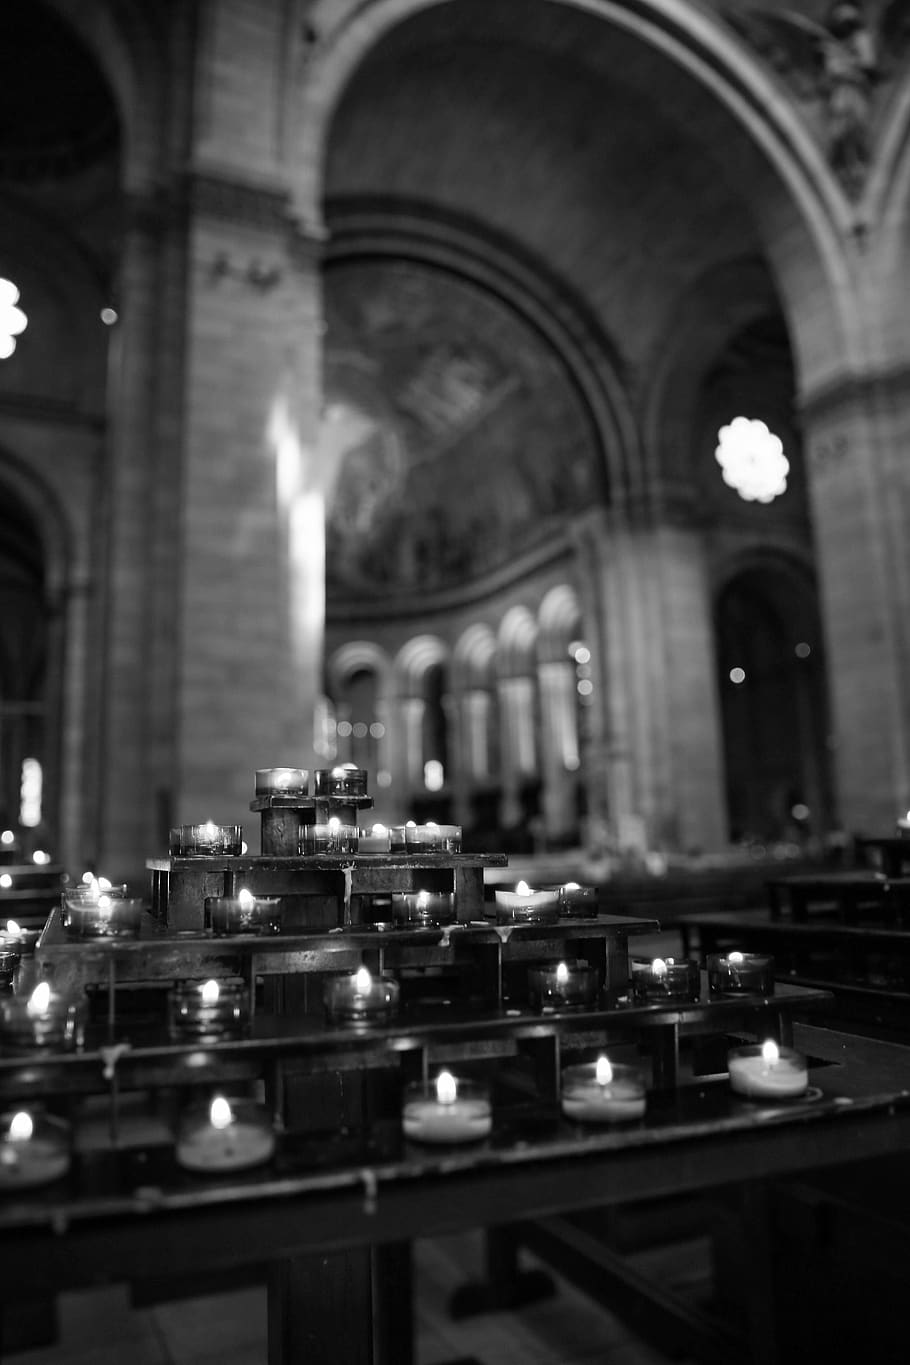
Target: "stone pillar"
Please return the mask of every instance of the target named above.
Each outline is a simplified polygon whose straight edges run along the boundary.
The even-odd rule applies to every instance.
[[[520,794],[523,779],[536,774],[536,750],[534,720],[534,681],[531,677],[520,676],[500,679],[498,684],[501,737],[501,765],[502,795],[500,815],[502,827],[509,828],[516,826],[522,817]]]
[[[538,684],[541,716],[540,735],[542,792],[542,810],[545,837],[563,841],[575,831],[576,784],[579,764],[576,676],[573,662],[568,658],[564,660],[544,661],[538,665]]]
[[[833,723],[831,743],[838,815],[846,831],[878,834],[892,832],[896,817],[910,808],[910,574],[906,530],[910,517],[910,481],[906,454],[910,430],[905,378],[837,384],[804,404],[807,452]]]

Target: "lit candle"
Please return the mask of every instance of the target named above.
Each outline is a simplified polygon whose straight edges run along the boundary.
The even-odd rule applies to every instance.
[[[712,994],[732,995],[747,994],[761,994],[768,995],[774,993],[774,957],[763,954],[749,954],[736,951],[725,953],[709,954],[706,960],[709,989]]]
[[[551,965],[529,969],[528,974],[529,1001],[534,1008],[540,1009],[593,1007],[599,987],[598,972],[586,963],[560,961],[555,967]]]
[[[728,1067],[731,1090],[749,1099],[783,1099],[803,1095],[808,1088],[808,1066],[806,1057],[790,1048],[783,1048],[770,1038],[760,1045],[750,1045],[732,1050],[728,1055]]]
[[[242,851],[242,826],[238,824],[222,825],[208,821],[204,823],[179,826],[170,831],[169,850],[173,856],[187,857],[239,856]]]
[[[70,1167],[70,1131],[68,1125],[61,1120],[42,1115],[34,1116],[25,1110],[0,1116],[0,1191],[28,1188],[48,1184],[64,1175]]]
[[[399,825],[392,825],[389,830],[390,836],[390,851],[394,853],[403,853],[407,851],[406,834],[406,826],[403,824]]]
[[[225,1037],[235,1037],[241,1035],[249,1017],[249,1006],[245,984],[235,979],[222,980],[210,979],[205,981],[189,980],[175,983],[169,994],[169,1026],[172,1037],[180,1040],[185,1038],[202,1041],[212,1041]]]
[[[287,797],[307,794],[309,777],[308,770],[300,768],[278,767],[256,770],[255,779],[255,792],[257,796],[280,796]]]
[[[397,925],[433,926],[453,923],[456,919],[456,900],[454,892],[435,892],[424,889],[414,892],[391,893],[393,919]]]
[[[314,794],[318,796],[355,797],[365,796],[367,791],[367,772],[353,764],[340,764],[328,770],[316,770],[314,774]]]
[[[568,1067],[562,1072],[561,1099],[562,1112],[569,1118],[579,1122],[608,1123],[635,1121],[643,1118],[646,1110],[646,1095],[643,1077],[636,1067],[622,1064],[611,1064],[608,1058],[602,1054],[595,1063]]]
[[[214,1174],[245,1169],[263,1164],[272,1158],[275,1148],[275,1134],[266,1108],[248,1099],[228,1099],[217,1095],[205,1110],[192,1109],[181,1119],[175,1153],[179,1164],[186,1169],[197,1172]]]
[[[9,996],[0,1001],[0,1039],[4,1049],[20,1052],[41,1048],[66,1050],[81,1045],[83,1040],[86,1006],[85,998],[54,991],[48,981],[41,981],[28,996]]]
[[[5,930],[0,931],[0,942],[7,949],[18,951],[21,955],[26,956],[33,954],[42,930],[25,928],[13,919],[7,921]]]
[[[433,1144],[457,1144],[477,1141],[488,1136],[492,1129],[492,1109],[486,1088],[474,1082],[456,1077],[448,1071],[442,1071],[432,1086],[416,1085],[407,1086],[403,1111],[403,1130],[406,1137],[416,1141]]]
[[[115,888],[105,879],[92,879],[80,887],[63,893],[62,923],[68,937],[76,939],[135,939],[140,935],[144,906],[143,899],[126,896],[126,887]]]
[[[400,987],[394,977],[385,973],[374,975],[363,965],[356,972],[333,975],[327,978],[324,987],[324,1004],[328,1020],[333,1023],[349,1023],[357,1025],[367,1025],[388,1020],[397,1012],[400,998]]]
[[[559,917],[558,892],[554,890],[532,890],[524,880],[518,882],[514,891],[502,890],[495,890],[496,919],[500,923],[555,923]]]
[[[370,854],[388,854],[391,849],[391,840],[389,828],[380,823],[376,823],[369,829],[359,829],[358,834],[358,852]]]
[[[300,852],[305,855],[312,854],[328,854],[353,853],[358,851],[358,827],[343,824],[338,817],[333,817],[325,824],[306,824],[301,827],[300,842]]]
[[[281,933],[284,904],[281,897],[258,897],[243,887],[236,897],[210,897],[205,899],[204,905],[205,919],[214,934],[220,936],[246,934],[263,935]]]
[[[638,1000],[653,1003],[687,1003],[699,1000],[701,992],[701,976],[698,961],[687,959],[678,961],[671,956],[665,959],[656,958],[649,962],[631,961],[631,975],[633,995]]]
[[[905,816],[897,818],[897,832],[902,837],[910,837],[910,810],[908,810]]]
[[[405,827],[405,839],[407,852],[420,855],[440,853],[446,851],[446,838],[439,825],[434,822],[428,822],[422,825],[412,822],[408,822]]]

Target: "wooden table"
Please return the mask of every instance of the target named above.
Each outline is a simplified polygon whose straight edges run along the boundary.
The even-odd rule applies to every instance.
[[[549,1217],[565,1211],[723,1186],[740,1190],[755,1208],[754,1194],[776,1177],[871,1159],[910,1145],[910,1051],[798,1024],[796,1041],[813,1057],[810,1097],[786,1105],[756,1106],[734,1098],[723,1078],[709,1077],[654,1099],[646,1121],[628,1128],[581,1130],[563,1119],[553,1104],[518,1103],[500,1117],[491,1140],[471,1149],[426,1150],[402,1140],[397,1122],[378,1123],[368,1132],[285,1145],[271,1166],[260,1173],[200,1183],[178,1171],[171,1150],[89,1152],[71,1182],[0,1205],[0,1284],[9,1303],[106,1281],[155,1277],[165,1265],[176,1275],[269,1265],[270,1365],[306,1359],[308,1365],[353,1365],[368,1359],[401,1365],[411,1361],[406,1243],[414,1238]],[[754,1301],[743,1335],[756,1365],[787,1360],[786,1343],[775,1330],[772,1264],[758,1237],[754,1248]],[[376,1298],[371,1306],[340,1293],[334,1302],[312,1296],[314,1265],[342,1250],[374,1260]],[[365,1354],[358,1313],[375,1315],[375,1353]]]

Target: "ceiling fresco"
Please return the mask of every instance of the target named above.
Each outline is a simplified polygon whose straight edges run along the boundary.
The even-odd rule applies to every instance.
[[[561,528],[566,518],[599,495],[599,464],[588,419],[567,373],[545,339],[507,305],[478,286],[441,269],[416,262],[375,259],[331,265],[325,277],[327,332],[322,458],[330,470],[327,535],[327,587],[330,598],[440,592],[483,579]]]

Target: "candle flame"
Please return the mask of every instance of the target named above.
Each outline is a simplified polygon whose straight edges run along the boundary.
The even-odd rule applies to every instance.
[[[571,891],[580,890],[581,888],[580,884],[573,881],[563,884],[562,890],[567,891]]]
[[[211,1103],[209,1114],[211,1124],[214,1128],[222,1130],[230,1126],[233,1120],[233,1116],[230,1105],[224,1097],[216,1096]]]
[[[532,894],[531,889],[526,881],[520,880],[516,885],[515,890],[517,894],[526,896]]]
[[[202,1005],[213,1005],[217,1003],[220,993],[219,983],[213,979],[209,979],[202,985],[200,993]]]
[[[19,935],[22,931],[21,926],[13,919],[7,921],[6,932],[11,935]]]
[[[417,907],[422,910],[428,908],[430,903],[430,893],[425,890],[418,891],[417,902]]]
[[[425,827],[429,830],[438,831],[439,827],[438,823],[433,821],[428,821]]]
[[[744,959],[743,953],[739,951],[733,951],[728,954],[728,962],[735,965],[741,965]]]
[[[337,817],[331,817],[328,822],[328,827],[331,833],[336,833],[341,827],[341,822],[340,818],[336,816]]]
[[[213,821],[209,820],[203,824],[201,832],[204,839],[208,840],[212,840],[216,838],[218,834],[218,827]]]
[[[660,958],[655,958],[652,962],[652,974],[656,977],[661,977],[666,975],[668,969],[666,961]]]
[[[242,888],[238,894],[238,901],[243,908],[248,910],[255,904],[256,898],[254,894],[246,888]]]
[[[381,837],[388,833],[387,827],[381,823],[374,823],[372,827],[372,834],[375,836]]]
[[[15,841],[15,836],[13,831],[9,829],[4,829],[0,835],[0,842],[4,845],[12,845]]]
[[[409,819],[405,824],[405,828],[416,828],[416,823],[413,819]]]
[[[457,1086],[454,1076],[448,1071],[442,1071],[436,1079],[436,1091],[437,1099],[440,1104],[451,1104],[456,1100]]]
[[[33,1016],[45,1014],[50,1004],[51,989],[50,984],[45,981],[37,985],[28,1000],[27,1009],[28,1014]]]
[[[357,971],[354,978],[354,982],[355,992],[359,995],[369,995],[372,984],[372,979],[371,974],[365,966],[361,966]]]
[[[611,1064],[606,1056],[602,1055],[597,1059],[595,1067],[595,1078],[598,1085],[605,1086],[610,1084],[613,1078],[613,1070]]]
[[[569,970],[567,964],[561,961],[557,965],[555,974],[557,983],[563,985],[567,983],[569,978]]]
[[[780,1059],[780,1055],[778,1046],[774,1040],[769,1039],[762,1043],[761,1051],[762,1059],[765,1065],[770,1068],[776,1065]]]
[[[34,1127],[32,1117],[25,1111],[19,1111],[13,1115],[9,1125],[8,1138],[12,1141],[26,1141],[32,1137]]]

